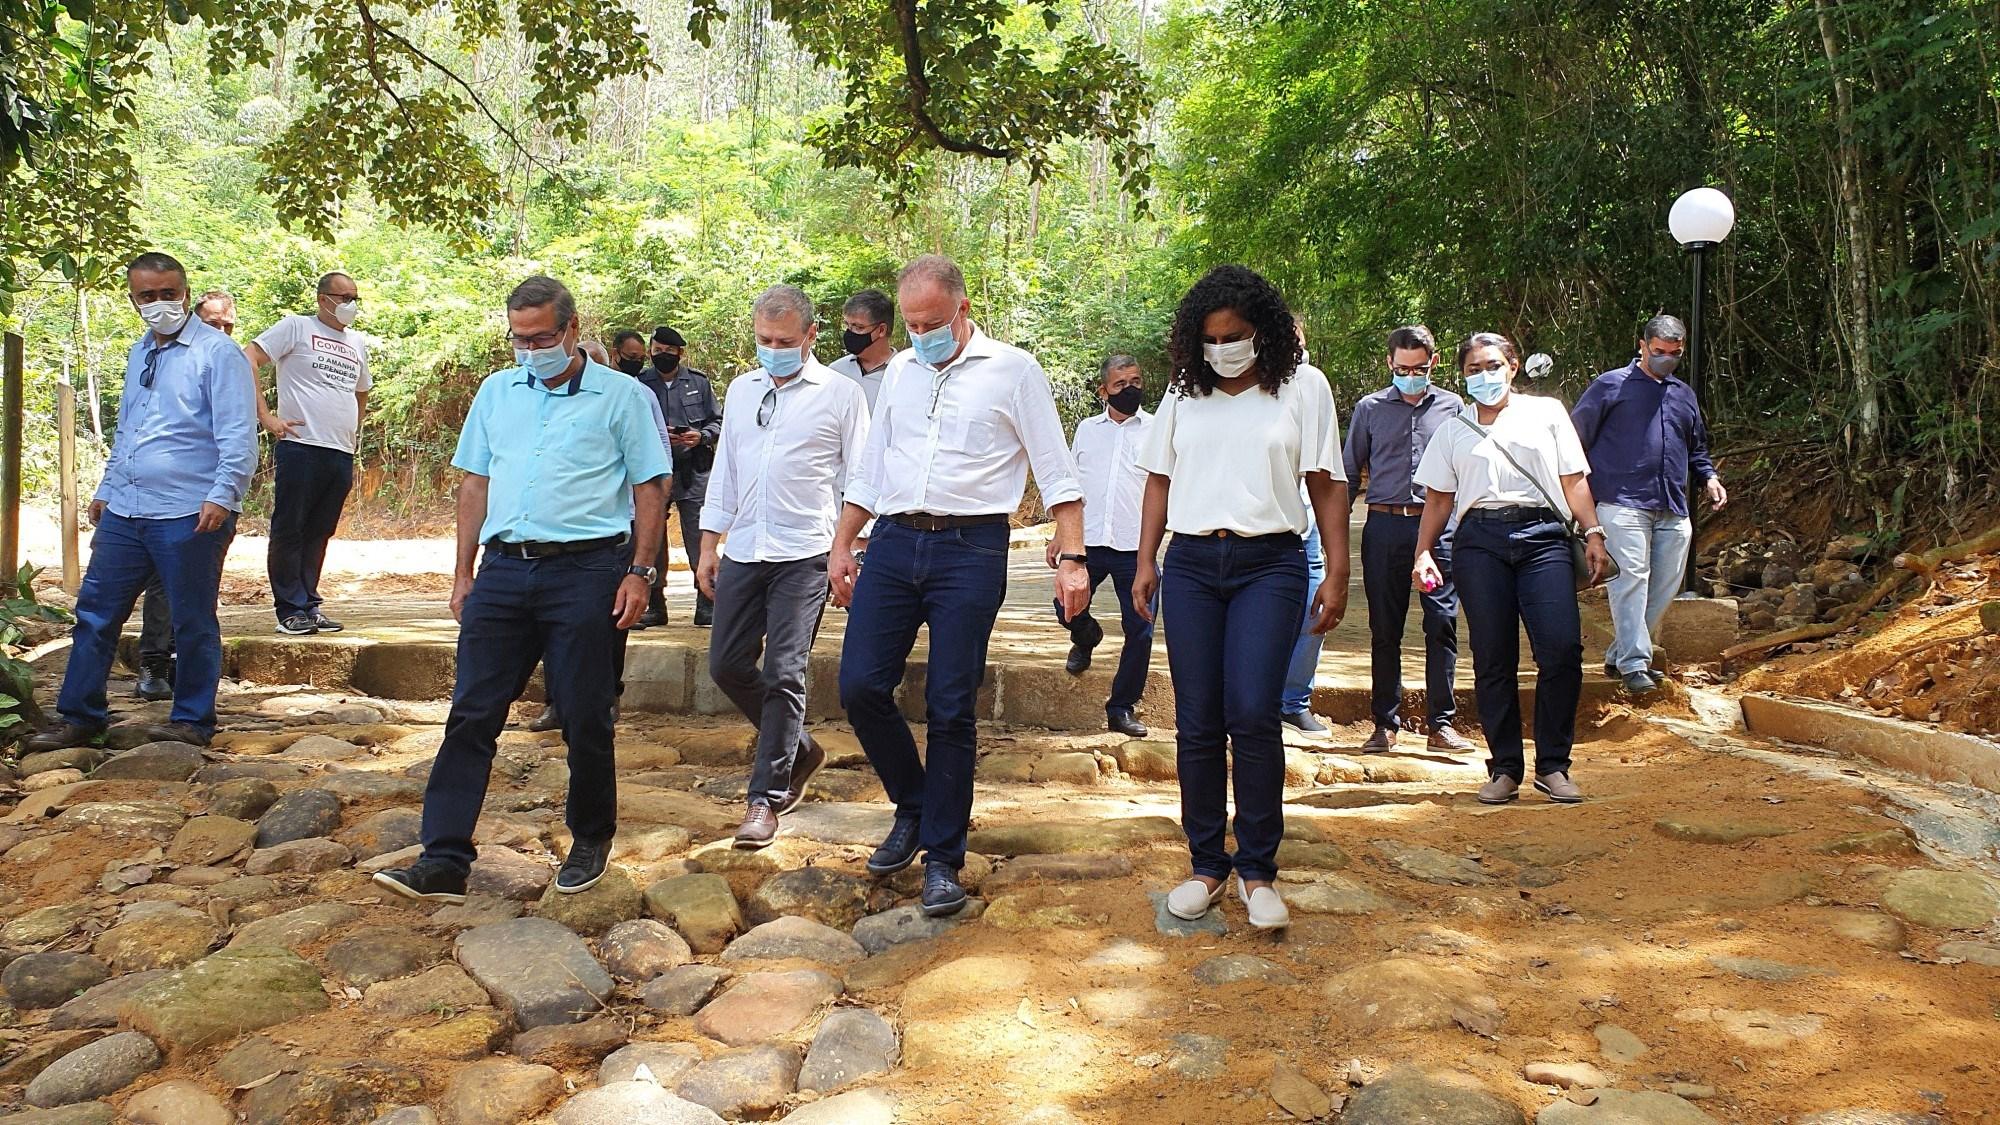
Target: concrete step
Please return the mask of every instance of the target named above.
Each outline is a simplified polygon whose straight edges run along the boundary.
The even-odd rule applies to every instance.
[[[1746,728],[1753,734],[1865,758],[1930,780],[1971,784],[1992,792],[2000,792],[2000,742],[1970,734],[1948,731],[1896,718],[1881,716],[1823,701],[1758,693],[1743,696],[1741,703]]]

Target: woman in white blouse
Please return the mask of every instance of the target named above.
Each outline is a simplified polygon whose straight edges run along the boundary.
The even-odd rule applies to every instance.
[[[1413,583],[1426,590],[1442,580],[1430,550],[1455,513],[1454,575],[1469,627],[1479,714],[1489,749],[1489,780],[1477,793],[1481,802],[1501,805],[1516,799],[1525,774],[1519,689],[1519,632],[1525,624],[1537,668],[1534,725],[1536,760],[1534,787],[1556,802],[1581,802],[1583,793],[1569,776],[1576,710],[1581,690],[1583,649],[1568,526],[1571,515],[1585,530],[1591,582],[1601,578],[1608,560],[1587,476],[1590,467],[1567,410],[1559,400],[1511,392],[1520,359],[1513,343],[1497,333],[1477,333],[1458,346],[1457,361],[1468,392],[1467,410],[1437,431],[1420,461],[1414,480],[1428,489],[1413,571]]]
[[[1252,926],[1273,930],[1289,924],[1288,909],[1272,887],[1282,832],[1283,753],[1280,702],[1289,659],[1309,597],[1316,613],[1314,632],[1331,630],[1345,612],[1348,580],[1347,497],[1334,399],[1325,378],[1298,373],[1301,351],[1289,308],[1269,281],[1241,266],[1220,266],[1198,281],[1179,304],[1170,338],[1171,386],[1154,420],[1140,464],[1148,472],[1133,601],[1146,607],[1157,587],[1170,628],[1166,640],[1175,693],[1183,821],[1192,857],[1192,877],[1168,894],[1168,911],[1183,919],[1199,919],[1219,902],[1232,866]],[[1329,564],[1319,590],[1310,591],[1302,536],[1316,522]],[[1233,754],[1237,853],[1232,859],[1225,846],[1230,759]],[[1154,562],[1168,530],[1174,533],[1161,576]],[[1300,497],[1303,476],[1311,504]]]

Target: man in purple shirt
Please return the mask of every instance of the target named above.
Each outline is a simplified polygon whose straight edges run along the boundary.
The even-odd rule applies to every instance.
[[[1638,356],[1628,366],[1601,374],[1579,399],[1572,411],[1573,422],[1591,463],[1590,482],[1608,548],[1620,569],[1608,586],[1615,636],[1605,655],[1605,671],[1634,695],[1655,692],[1662,681],[1653,671],[1653,636],[1682,583],[1691,546],[1688,488],[1690,476],[1703,487],[1715,510],[1727,504],[1727,493],[1710,459],[1706,427],[1692,388],[1674,375],[1684,349],[1686,330],[1680,319],[1661,314],[1646,322]]]

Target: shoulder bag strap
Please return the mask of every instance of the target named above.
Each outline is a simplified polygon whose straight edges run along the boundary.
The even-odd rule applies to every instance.
[[[1522,467],[1503,445],[1493,440],[1495,447],[1515,470],[1529,480],[1551,510],[1557,514],[1560,521],[1567,527],[1573,527],[1576,523],[1567,510],[1567,505],[1558,505],[1536,476]],[[1462,413],[1454,417],[1482,437],[1491,439],[1490,431],[1480,425],[1467,415]]]

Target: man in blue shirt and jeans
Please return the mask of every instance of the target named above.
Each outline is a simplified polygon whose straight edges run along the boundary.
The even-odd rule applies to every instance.
[[[475,850],[472,837],[486,792],[498,736],[539,659],[543,661],[549,702],[560,713],[571,775],[565,816],[574,841],[555,881],[558,893],[578,893],[596,884],[605,871],[616,826],[616,782],[613,753],[619,631],[630,628],[644,611],[661,541],[666,481],[672,469],[639,383],[588,359],[581,350],[574,298],[560,282],[537,275],[518,285],[506,301],[516,364],[484,379],[465,422],[452,464],[466,473],[457,500],[457,558],[451,607],[461,626],[452,706],[425,794],[420,856],[410,867],[380,872],[374,881],[407,898],[462,903]],[[475,559],[482,543],[487,553],[475,576]]]
[[[1638,357],[1625,367],[1600,375],[1576,402],[1571,417],[1591,464],[1590,483],[1608,548],[1620,571],[1607,585],[1615,636],[1605,655],[1605,672],[1635,695],[1656,691],[1662,680],[1653,670],[1653,636],[1682,584],[1692,544],[1688,491],[1690,476],[1702,486],[1715,510],[1724,506],[1729,498],[1709,456],[1707,430],[1692,388],[1674,375],[1685,346],[1686,327],[1672,315],[1657,315],[1645,324]]]
[[[111,456],[88,511],[95,526],[90,564],[78,593],[73,644],[57,703],[60,725],[25,740],[25,753],[87,745],[103,735],[108,719],[106,681],[123,627],[139,595],[156,573],[167,595],[177,659],[171,720],[145,729],[148,740],[208,744],[216,724],[215,702],[223,656],[216,606],[224,556],[257,461],[255,392],[247,361],[228,336],[191,315],[186,269],[168,254],[153,252],[136,257],[127,268],[129,297],[149,331],[130,349]]]

